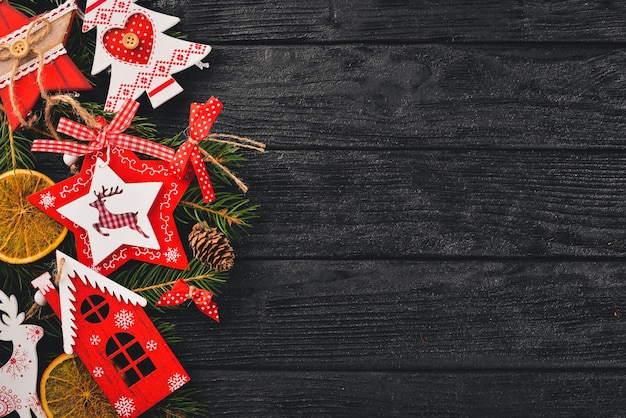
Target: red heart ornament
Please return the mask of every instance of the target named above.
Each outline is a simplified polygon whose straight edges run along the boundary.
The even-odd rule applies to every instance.
[[[106,49],[113,57],[124,62],[143,65],[148,64],[153,48],[155,35],[152,22],[146,15],[139,13],[130,16],[127,21],[125,27],[112,29],[106,32],[103,37],[103,42]]]

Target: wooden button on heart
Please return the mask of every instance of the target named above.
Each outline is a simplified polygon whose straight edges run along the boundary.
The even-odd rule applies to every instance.
[[[105,33],[102,39],[105,47],[108,53],[115,58],[126,63],[146,65],[149,61],[153,52],[155,35],[152,22],[147,15],[137,13],[130,16],[123,28],[115,28],[111,29]]]
[[[122,44],[128,49],[134,49],[138,47],[140,42],[139,38],[136,34],[132,33],[128,33],[126,34],[125,34],[122,40]]]

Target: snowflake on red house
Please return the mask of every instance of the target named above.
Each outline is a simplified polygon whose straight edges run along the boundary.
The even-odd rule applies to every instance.
[[[189,377],[143,309],[147,302],[144,298],[62,253],[57,251],[57,263],[61,271],[58,291],[51,282],[50,275],[46,273],[33,281],[33,286],[41,292],[61,320],[63,333],[64,351],[69,354],[76,353],[98,383],[119,415],[123,417],[136,417],[179,388],[189,381]]]

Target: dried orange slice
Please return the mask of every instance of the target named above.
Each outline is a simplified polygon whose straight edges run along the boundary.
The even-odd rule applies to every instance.
[[[41,173],[35,171],[23,169],[17,169],[0,174],[0,260],[12,264],[25,264],[33,262],[45,256],[55,249],[63,240],[67,233],[67,229],[26,200],[29,195],[51,186],[55,183],[48,177]]]
[[[61,354],[47,367],[42,376],[40,383],[41,403],[47,417],[56,418],[62,417],[81,418],[119,418],[117,414],[98,385],[77,356],[65,354]]]

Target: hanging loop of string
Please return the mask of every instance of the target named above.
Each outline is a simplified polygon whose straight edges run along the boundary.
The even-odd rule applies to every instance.
[[[236,147],[254,150],[262,153],[265,152],[266,145],[264,143],[247,138],[238,136],[237,135],[216,133],[214,134],[209,134],[205,139],[214,142],[228,144]],[[201,147],[197,147],[202,155],[204,160],[213,164],[219,168],[245,193],[249,190],[246,184],[208,152]]]
[[[24,38],[16,40],[11,45],[4,43],[0,44],[0,61],[5,61],[12,60],[12,64],[9,81],[9,98],[14,114],[22,126],[31,126],[34,120],[27,121],[22,117],[18,106],[17,97],[15,91],[15,78],[23,59],[32,53],[36,55],[38,60],[37,79],[38,86],[43,98],[46,99],[49,97],[43,86],[42,76],[44,63],[43,52],[36,45],[49,34],[52,27],[50,21],[44,18],[39,18],[29,24]],[[33,35],[35,28],[44,24],[42,28],[37,30]]]
[[[55,139],[60,139],[55,129],[51,117],[52,108],[59,103],[64,103],[70,105],[78,116],[89,126],[93,128],[101,128],[102,126],[93,115],[81,106],[79,101],[69,94],[49,95],[43,84],[43,69],[45,64],[44,55],[45,51],[38,48],[37,44],[49,34],[52,28],[51,22],[45,18],[39,18],[29,24],[24,38],[18,39],[11,44],[4,43],[0,44],[0,61],[13,60],[9,80],[9,97],[14,115],[22,126],[31,128],[38,117],[31,117],[28,121],[23,118],[19,110],[15,87],[16,76],[22,63],[23,59],[34,54],[37,58],[37,75],[36,80],[41,96],[45,100],[44,120],[49,131]]]

